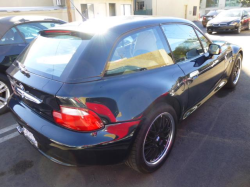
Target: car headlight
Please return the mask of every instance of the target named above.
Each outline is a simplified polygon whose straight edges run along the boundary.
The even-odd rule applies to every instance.
[[[208,21],[207,26],[212,26],[212,24],[213,23],[209,22]]]
[[[234,26],[235,26],[239,23],[236,21],[232,21],[234,22],[230,22],[229,25]]]

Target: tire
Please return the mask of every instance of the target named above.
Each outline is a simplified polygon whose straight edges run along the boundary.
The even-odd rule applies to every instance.
[[[12,93],[12,89],[10,85],[10,83],[5,75],[0,74],[0,115],[6,113],[8,111],[7,104],[7,100]]]
[[[239,80],[242,66],[242,55],[239,53],[236,58],[234,62],[234,63],[230,76],[226,85],[227,88],[231,88],[231,89],[235,88]]]
[[[250,30],[250,21],[248,24],[247,30]]]
[[[212,35],[212,32],[206,32],[211,35]]]
[[[176,114],[174,110],[171,106],[162,104],[157,106],[146,115],[145,119],[140,123],[141,127],[138,133],[132,148],[129,156],[125,163],[130,167],[135,170],[142,173],[151,173],[155,171],[161,167],[164,163],[170,153],[173,146],[176,134],[176,128],[177,118]],[[165,121],[165,125],[158,125]],[[150,160],[150,156],[155,158],[154,160]],[[159,132],[156,132],[158,128]]]

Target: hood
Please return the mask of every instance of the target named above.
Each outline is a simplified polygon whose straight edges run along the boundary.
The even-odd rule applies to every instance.
[[[210,22],[215,24],[220,23],[226,23],[234,21],[240,21],[240,17],[217,17],[212,20]]]

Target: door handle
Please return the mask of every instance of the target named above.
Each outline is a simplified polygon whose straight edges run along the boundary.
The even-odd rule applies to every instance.
[[[195,77],[199,75],[199,71],[197,70],[195,71],[190,73],[189,77],[191,78]]]

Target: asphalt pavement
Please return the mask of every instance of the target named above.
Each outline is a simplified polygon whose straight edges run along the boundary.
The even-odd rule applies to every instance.
[[[231,34],[233,33],[208,35],[211,39],[222,39],[242,46],[244,50],[243,70],[237,88],[233,90],[222,89],[202,106],[194,113],[184,121],[179,124],[175,145],[168,159],[163,166],[159,170],[152,174],[141,174],[129,168],[123,164],[108,166],[68,167],[62,166],[52,162],[43,156],[36,150],[20,135],[18,135],[15,129],[16,123],[10,113],[0,116],[0,187],[64,187],[91,186],[95,187],[100,186],[115,186],[123,187],[131,186],[152,187],[156,186],[173,187],[250,187],[250,72],[250,31],[244,31],[240,34]],[[197,25],[201,26],[198,21]]]

